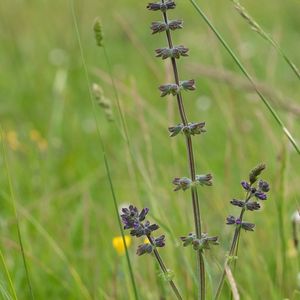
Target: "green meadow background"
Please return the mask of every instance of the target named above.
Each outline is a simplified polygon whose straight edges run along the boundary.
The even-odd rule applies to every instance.
[[[167,245],[160,252],[185,299],[196,299],[195,257],[192,248],[182,248],[178,238],[194,230],[190,192],[173,192],[172,179],[178,176],[189,176],[184,137],[168,138],[167,126],[180,122],[174,98],[160,98],[157,86],[172,81],[170,63],[154,57],[154,49],[166,46],[165,34],[151,35],[149,23],[162,18],[159,13],[146,11],[147,1],[70,0],[1,0],[0,5],[0,120],[1,124],[0,193],[0,299],[33,299],[28,288],[29,276],[34,299],[134,299],[125,257],[114,248],[112,242],[120,233],[99,139],[99,130],[103,140],[118,204],[134,203],[137,207],[150,207],[149,217],[161,226],[159,233],[166,233]],[[208,298],[216,288],[234,229],[224,224],[227,214],[237,214],[239,210],[229,204],[230,199],[243,197],[240,181],[247,178],[249,170],[261,161],[268,165],[263,178],[271,183],[269,197],[259,212],[247,212],[245,220],[256,223],[255,233],[243,232],[235,276],[241,299],[300,299],[300,257],[293,245],[292,216],[299,206],[300,194],[299,176],[300,158],[243,75],[189,2],[181,0],[169,17],[186,21],[184,30],[173,32],[174,42],[190,48],[190,56],[178,62],[181,79],[196,79],[197,91],[183,94],[189,121],[206,121],[208,133],[193,137],[197,174],[213,173],[214,187],[199,187],[204,231],[220,237],[220,245],[206,253]],[[263,92],[299,143],[300,87],[298,79],[279,54],[248,25],[235,10],[231,0],[197,1],[250,72]],[[260,25],[279,43],[296,65],[300,66],[299,46],[300,6],[297,0],[250,1],[244,0],[243,4]],[[163,281],[151,256],[136,257],[135,252],[140,241],[133,240],[128,249],[141,299],[174,299],[167,284]],[[129,135],[129,144],[125,138],[104,50],[96,46],[92,27],[97,15],[102,19],[106,49]],[[108,121],[107,114],[96,102],[89,92],[92,83],[97,83],[111,102],[112,121]],[[226,284],[221,299],[230,299],[229,289]],[[22,252],[27,262],[28,276],[24,267]],[[18,237],[18,224],[23,246],[23,252]]]

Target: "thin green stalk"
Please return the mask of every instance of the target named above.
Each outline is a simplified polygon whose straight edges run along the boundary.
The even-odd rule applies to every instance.
[[[201,221],[200,206],[199,202],[197,189],[194,187],[192,187],[191,192],[193,206],[193,210],[195,226],[196,235],[198,239],[201,239]],[[199,283],[199,299],[205,300],[205,296],[206,292],[205,287],[205,266],[203,258],[203,254],[200,249],[197,253],[197,260]],[[186,138],[186,144],[188,156],[190,174],[192,181],[195,181],[196,177],[195,165],[192,140],[191,136],[187,135]],[[176,96],[177,100],[178,108],[181,119],[184,126],[188,125],[188,122],[185,111],[182,96],[180,91]],[[180,86],[179,74],[176,61],[174,57],[171,57],[171,61],[174,75],[175,83]],[[171,49],[173,48],[173,44],[170,29],[166,29],[166,35],[167,39],[169,48]],[[168,19],[166,11],[163,12],[163,17],[166,24],[168,23]],[[161,1],[164,3],[164,0]]]
[[[154,248],[153,252],[156,259],[162,271],[166,277],[166,279],[170,285],[177,299],[182,300],[182,297],[173,280],[168,278],[168,271],[159,253],[156,248],[150,235],[147,235],[147,237],[149,241]]]
[[[298,69],[295,64],[291,61],[284,51],[276,41],[272,38],[270,34],[269,34],[265,31],[263,29],[250,15],[246,9],[242,6],[238,0],[230,0],[233,2],[236,9],[239,13],[249,24],[253,30],[257,32],[260,36],[269,42],[273,47],[283,58],[290,67],[297,77],[299,80],[300,78],[300,73]]]
[[[85,74],[86,79],[88,87],[90,101],[91,101],[93,109],[93,113],[97,128],[97,131],[101,149],[105,165],[106,174],[108,179],[111,192],[113,200],[114,206],[115,211],[118,222],[119,227],[122,237],[125,248],[126,257],[132,286],[134,293],[135,299],[137,300],[139,299],[136,285],[133,272],[128,250],[125,239],[124,232],[119,215],[118,205],[113,184],[109,165],[105,150],[104,144],[101,132],[97,121],[95,105],[90,87],[90,81],[88,72],[82,46],[81,39],[78,26],[75,10],[74,4],[73,0],[70,0],[71,9],[72,13],[73,21],[80,50],[81,58],[83,63]]]
[[[233,259],[235,262],[236,255],[237,257],[238,248],[240,237],[241,226],[236,226],[234,234],[230,248],[229,253],[224,265],[224,269],[222,273],[221,277],[214,300],[218,299],[221,293],[225,279],[226,275],[226,268],[230,263]],[[245,210],[245,206],[241,211],[239,218],[241,222],[242,222],[244,214],[246,209]],[[249,201],[251,197],[250,192],[247,192],[245,199],[245,204]]]
[[[12,281],[11,277],[6,264],[2,251],[0,249],[0,255],[2,263],[3,264],[6,276],[9,282],[9,285],[14,299],[17,300],[18,298],[16,294],[16,292],[13,284]]]
[[[17,230],[18,240],[20,247],[23,262],[25,271],[26,279],[29,291],[30,297],[33,300],[34,300],[34,296],[30,278],[29,274],[29,270],[27,264],[22,238],[20,229],[19,220],[18,214],[16,206],[14,192],[11,177],[9,171],[7,158],[6,151],[4,143],[4,137],[2,127],[0,129],[1,133],[0,134],[2,142],[2,148],[3,156],[5,167],[6,174],[9,186],[10,194],[13,208],[13,212],[15,217]]]
[[[213,32],[229,54],[242,72],[246,77],[249,81],[260,98],[271,114],[286,136],[292,144],[297,153],[300,154],[300,149],[297,143],[294,138],[276,112],[269,102],[262,93],[256,85],[252,77],[248,72],[231,48],[211,22],[199,6],[194,0],[189,0],[196,10],[200,15],[204,21],[209,27]]]
[[[280,245],[281,259],[282,263],[281,270],[280,286],[284,289],[285,284],[287,276],[286,277],[287,264],[286,257],[287,249],[285,233],[284,227],[285,229],[285,195],[286,190],[285,188],[286,184],[287,162],[288,157],[287,154],[287,150],[283,144],[283,148],[281,161],[280,170],[279,174],[281,175],[278,190],[278,195],[276,198],[276,204],[278,219],[278,229],[280,241]]]

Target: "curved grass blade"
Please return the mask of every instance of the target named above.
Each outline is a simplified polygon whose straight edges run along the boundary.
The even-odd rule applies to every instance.
[[[34,300],[34,296],[30,278],[29,273],[29,271],[25,254],[21,233],[18,215],[14,193],[13,188],[11,176],[9,172],[8,164],[5,145],[4,140],[3,130],[1,126],[0,129],[0,135],[2,142],[2,149],[3,157],[5,168],[5,170],[8,182],[10,195],[11,199],[14,216],[15,217],[17,230],[18,240],[20,247],[25,271],[26,279],[29,291],[30,297],[33,300]]]
[[[251,29],[258,33],[261,37],[270,43],[273,47],[283,58],[290,67],[300,81],[300,73],[298,68],[297,67],[286,54],[285,52],[280,46],[271,36],[271,35],[266,32],[252,17],[245,8],[245,7],[242,6],[238,0],[231,0],[234,4],[235,8],[240,15],[244,18],[249,25],[250,25]]]
[[[300,149],[297,143],[294,138],[285,125],[277,113],[256,85],[252,77],[248,72],[231,48],[211,22],[203,11],[199,6],[194,0],[189,0],[193,6],[200,15],[204,21],[209,27],[213,32],[229,54],[239,68],[249,81],[253,87],[255,91],[269,111],[277,123],[281,128],[283,132],[289,140],[298,154],[300,155]]]
[[[10,296],[9,295],[9,299],[13,299],[16,300],[18,299],[16,293],[14,286],[12,282],[12,280],[6,264],[2,251],[0,249],[0,256],[5,272],[7,278],[9,282],[9,284],[13,298]]]

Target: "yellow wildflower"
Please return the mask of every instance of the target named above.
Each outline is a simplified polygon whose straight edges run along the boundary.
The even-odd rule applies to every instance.
[[[122,236],[117,236],[113,238],[112,242],[113,246],[119,255],[124,255],[125,251],[125,245],[124,245]],[[130,236],[128,235],[126,235],[124,236],[126,245],[128,247],[130,246],[132,241]]]
[[[7,143],[12,150],[16,150],[20,147],[20,143],[18,139],[18,137],[16,131],[11,130],[6,133],[6,139]]]

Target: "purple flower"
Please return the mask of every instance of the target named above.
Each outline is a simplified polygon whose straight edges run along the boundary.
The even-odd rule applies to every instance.
[[[189,233],[189,235],[185,237],[183,237],[179,238],[183,241],[183,246],[185,247],[189,245],[192,245],[194,250],[197,250],[210,249],[211,244],[212,245],[217,245],[219,244],[217,236],[209,237],[207,233],[202,233],[201,238],[197,238],[195,233]]]
[[[181,241],[183,242],[183,246],[185,247],[191,244],[196,237],[196,234],[192,233],[189,233],[188,236],[186,236],[180,237]]]
[[[189,189],[192,183],[192,180],[186,177],[178,178],[179,177],[175,178],[174,179],[172,183],[176,186],[174,190],[175,191],[177,191],[181,189],[184,191],[188,189],[188,187]]]
[[[267,195],[263,192],[262,191],[258,191],[256,192],[255,193],[255,197],[260,200],[266,200],[267,199]]]
[[[195,84],[195,80],[193,79],[189,80],[181,81],[180,83],[180,87],[184,90],[188,90],[192,91],[196,89]]]
[[[147,6],[148,9],[153,11],[162,10],[160,11],[164,12],[169,9],[174,9],[176,6],[175,2],[171,0],[168,0],[164,3],[159,2],[153,3],[149,3]]]
[[[170,133],[170,137],[173,137],[177,135],[181,132],[184,127],[183,124],[177,124],[179,125],[172,126],[168,128],[168,129]]]
[[[196,123],[188,123],[188,125],[183,127],[182,131],[188,136],[190,135],[194,135],[204,133],[206,132],[205,126],[205,122],[200,122]]]
[[[227,217],[226,220],[226,224],[228,225],[232,225],[236,223],[236,220],[234,216],[231,215]]]
[[[171,20],[169,21],[168,22],[168,28],[173,31],[177,29],[182,29],[183,27],[183,21],[181,20]]]
[[[185,46],[179,45],[181,46],[176,46],[170,49],[171,48],[160,48],[155,50],[156,54],[156,57],[160,57],[163,59],[170,58],[174,58],[179,59],[181,55],[182,56],[188,56],[187,51],[188,53],[189,49],[184,47]]]
[[[160,86],[159,85],[159,89],[161,92],[161,97],[163,97],[167,95],[173,95],[173,96],[177,95],[180,91],[180,87],[176,84],[165,84]]]
[[[240,227],[247,231],[254,231],[255,224],[247,222],[242,221],[240,218],[236,218],[233,216],[228,216],[226,220],[227,220],[226,224],[229,225],[233,225],[242,226]]]
[[[261,180],[259,180],[258,186],[259,190],[261,190],[263,192],[269,192],[270,188],[268,182]]]
[[[233,199],[229,202],[233,205],[236,206],[241,207],[241,208],[245,206],[245,202],[240,200]]]
[[[179,20],[172,20],[167,23],[166,23],[163,21],[156,21],[152,22],[150,27],[152,31],[152,35],[153,34],[165,31],[170,29],[171,30],[173,31],[177,29],[182,29],[183,27],[183,21]]]
[[[242,228],[247,231],[254,231],[255,225],[256,224],[246,222],[242,222],[241,225]]]
[[[196,175],[196,182],[200,184],[201,185],[212,186],[213,182],[212,184],[212,175],[210,174],[207,174],[203,175]]]
[[[244,181],[242,181],[241,184],[244,189],[248,191],[250,188],[250,184],[248,182]]]
[[[246,205],[247,210],[252,211],[261,209],[260,208],[260,204],[257,202],[247,202]]]
[[[162,235],[154,239],[154,245],[157,247],[164,247],[165,245],[165,235]]]
[[[153,246],[151,244],[147,243],[143,244],[142,244],[138,246],[136,253],[139,257],[140,256],[144,254],[148,254],[152,253],[153,249]]]

